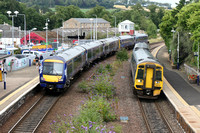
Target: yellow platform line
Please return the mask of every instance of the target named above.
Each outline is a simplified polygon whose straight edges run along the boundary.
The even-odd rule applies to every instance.
[[[200,111],[194,106],[190,106],[195,113],[200,117]]]
[[[7,96],[7,97],[0,101],[0,105],[2,105],[4,103],[13,96],[20,91],[32,83],[39,78],[37,77],[35,78],[24,85],[12,93]]]

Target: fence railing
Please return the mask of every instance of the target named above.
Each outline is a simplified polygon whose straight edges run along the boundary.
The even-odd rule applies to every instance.
[[[184,64],[185,72],[186,70],[187,75],[197,75],[197,73],[198,75],[197,70],[195,70],[195,69],[191,67],[186,64]]]

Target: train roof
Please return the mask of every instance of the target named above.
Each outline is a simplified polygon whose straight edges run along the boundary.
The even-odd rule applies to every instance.
[[[146,43],[137,43],[134,48],[133,50],[133,54],[135,61],[137,65],[145,62],[151,62],[155,63],[160,64],[158,60],[150,53],[148,44]]]
[[[62,57],[56,56],[50,56],[46,58],[45,57],[44,61],[49,59],[62,60],[64,63],[65,61],[66,60]]]
[[[63,58],[64,58],[65,61],[68,61],[73,58],[77,56],[86,50],[82,47],[80,46],[74,46],[76,47],[72,47],[63,52],[58,54],[57,56],[59,56]]]
[[[110,38],[106,38],[104,41],[106,44],[114,41],[117,41],[119,39],[117,37],[114,37]]]
[[[148,35],[146,34],[139,33],[135,34],[136,39],[137,38],[140,37],[148,37]]]
[[[86,43],[80,46],[88,50],[96,47],[102,44],[102,42],[100,41],[94,41],[92,42]]]
[[[119,36],[120,39],[123,39],[134,38],[134,36],[128,35],[122,35],[124,36]]]

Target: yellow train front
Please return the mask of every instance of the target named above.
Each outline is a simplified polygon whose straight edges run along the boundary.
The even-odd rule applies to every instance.
[[[153,57],[149,50],[149,45],[145,43],[137,43],[134,48],[131,60],[131,72],[133,80],[134,86],[134,94],[135,94],[140,98],[146,98],[153,99],[157,99],[160,94],[162,89],[163,89],[163,67],[158,61],[158,60]]]
[[[66,86],[66,77],[67,79],[66,70],[66,65],[65,60],[61,57],[51,56],[45,59],[44,60],[40,69],[40,86],[46,89],[46,90],[50,90],[59,92],[60,91],[64,91],[64,90]]]

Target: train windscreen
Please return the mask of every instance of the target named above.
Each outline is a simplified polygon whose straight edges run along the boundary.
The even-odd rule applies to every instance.
[[[44,62],[43,69],[43,74],[46,75],[60,75],[61,76],[63,72],[64,67],[63,63],[51,62]]]

